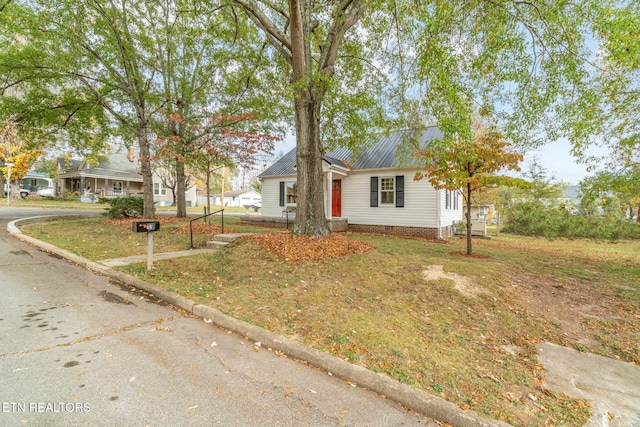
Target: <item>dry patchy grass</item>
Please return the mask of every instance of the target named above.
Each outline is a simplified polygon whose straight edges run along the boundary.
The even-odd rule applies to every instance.
[[[615,244],[580,241],[557,241],[509,236],[474,242],[478,258],[451,256],[464,249],[464,241],[441,244],[411,239],[352,234],[334,236],[364,250],[335,255],[332,250],[307,247],[309,243],[282,232],[269,236],[237,241],[221,252],[155,263],[156,270],[148,273],[143,265],[126,266],[125,271],[202,303],[211,305],[234,317],[296,339],[351,362],[388,375],[490,417],[506,420],[515,425],[583,425],[589,413],[588,404],[549,392],[541,387],[544,372],[537,360],[537,344],[548,341],[640,364],[640,294],[637,265],[640,243],[627,242]],[[308,259],[294,258],[294,254],[315,253]]]

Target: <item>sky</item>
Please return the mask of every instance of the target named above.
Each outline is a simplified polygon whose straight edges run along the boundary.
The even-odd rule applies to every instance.
[[[542,166],[547,169],[548,178],[573,185],[577,184],[583,179],[590,174],[587,170],[587,165],[578,163],[574,157],[570,153],[571,146],[569,142],[560,140],[549,144],[539,149],[533,150],[525,154],[524,162],[520,164],[522,171],[526,171],[528,165],[533,159],[538,158]]]
[[[561,181],[570,185],[576,185],[583,179],[590,174],[587,170],[587,165],[578,163],[570,152],[571,147],[569,142],[560,140],[549,144],[541,148],[526,153],[524,160],[520,166],[523,172],[527,171],[528,164],[535,158],[538,158],[543,166],[547,170],[548,178],[554,181]],[[295,147],[295,138],[289,135],[277,144],[274,153],[278,157],[280,153],[285,154]]]

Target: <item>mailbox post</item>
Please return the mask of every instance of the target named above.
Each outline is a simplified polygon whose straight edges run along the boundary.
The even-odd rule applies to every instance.
[[[132,232],[147,232],[147,269],[150,270],[153,268],[153,232],[160,230],[160,223],[157,221],[148,221],[140,222],[134,221],[132,224]]]

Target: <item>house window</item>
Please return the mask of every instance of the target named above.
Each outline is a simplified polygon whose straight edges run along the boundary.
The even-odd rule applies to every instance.
[[[122,194],[123,184],[123,182],[121,181],[114,181],[112,187],[114,195],[115,194]]]
[[[394,205],[399,208],[404,207],[404,175],[399,175],[394,177],[385,177],[381,178],[374,176],[370,178],[370,207],[378,207],[379,205]]]
[[[380,204],[394,204],[395,200],[395,178],[391,177],[384,177],[380,179]]]
[[[445,207],[446,209],[450,209],[457,210],[459,201],[458,192],[457,190],[445,190]]]
[[[295,182],[285,182],[285,204],[288,205],[295,205],[297,202],[297,183]]]
[[[165,187],[164,187],[159,183],[154,183],[153,186],[153,194],[157,196],[165,196],[167,195],[167,191]]]
[[[279,186],[279,206],[295,206],[297,203],[297,183],[294,181],[284,182],[286,181],[280,181]]]

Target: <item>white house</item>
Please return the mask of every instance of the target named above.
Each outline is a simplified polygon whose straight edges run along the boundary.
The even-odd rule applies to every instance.
[[[432,238],[446,238],[453,235],[453,225],[463,218],[462,196],[458,191],[436,190],[426,180],[414,181],[415,174],[425,168],[401,165],[396,154],[409,137],[424,147],[430,142],[443,136],[438,127],[430,127],[421,131],[400,131],[387,135],[378,135],[375,142],[356,156],[350,150],[343,148],[332,150],[325,155],[323,166],[324,210],[328,220],[345,219],[349,230],[393,234],[415,235]],[[296,152],[294,148],[261,174],[262,190],[263,217],[281,218],[286,211],[295,212],[296,200]]]
[[[224,199],[224,207],[231,207],[259,206],[262,200],[261,194],[252,189],[244,189],[242,190],[228,191],[221,195],[221,194],[212,195],[212,203],[215,205],[222,206],[222,199]],[[206,203],[206,196],[204,196],[201,203]]]

